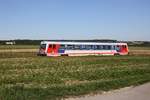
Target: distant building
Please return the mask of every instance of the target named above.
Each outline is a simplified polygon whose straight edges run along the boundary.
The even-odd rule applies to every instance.
[[[8,41],[4,43],[7,45],[15,45],[16,44],[15,41]]]

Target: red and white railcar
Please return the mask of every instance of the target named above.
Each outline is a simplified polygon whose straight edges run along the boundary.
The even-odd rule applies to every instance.
[[[42,41],[40,45],[40,49],[39,50],[38,55],[53,56],[64,56],[62,55],[71,56],[77,56],[94,55],[127,55],[128,53],[128,47],[127,43],[106,43],[90,42],[63,42],[47,41]]]

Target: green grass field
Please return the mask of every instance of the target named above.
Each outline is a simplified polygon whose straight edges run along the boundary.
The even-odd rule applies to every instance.
[[[6,58],[0,59],[0,65],[1,63],[0,70],[0,98],[3,100],[7,99],[12,100],[18,99],[20,100],[24,99],[28,100],[47,99],[56,99],[68,96],[79,95],[100,91],[106,91],[123,87],[131,85],[137,85],[146,82],[150,81],[150,57],[148,56],[145,57],[141,56],[127,56],[105,57],[98,57],[90,56],[88,57],[59,57],[55,58],[41,57],[36,57],[14,58]]]
[[[72,96],[76,96],[81,95],[93,93],[99,93],[103,91],[107,91],[124,87],[134,85],[138,85],[143,83],[150,82],[150,56],[141,55],[117,56],[96,56],[74,57],[38,57],[35,52],[9,52],[5,53],[1,52],[0,55],[0,100],[48,100],[52,99],[52,100],[64,98]]]

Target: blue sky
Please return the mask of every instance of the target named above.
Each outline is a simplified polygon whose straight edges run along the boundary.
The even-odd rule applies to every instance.
[[[150,0],[0,0],[0,39],[107,39],[128,40],[150,40]]]

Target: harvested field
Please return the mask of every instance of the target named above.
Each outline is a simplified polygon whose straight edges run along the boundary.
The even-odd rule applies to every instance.
[[[150,50],[150,47],[144,47],[140,46],[142,47],[129,46],[129,49],[132,50]]]
[[[29,57],[37,57],[37,52],[0,52],[0,59],[7,58],[16,58]]]
[[[0,45],[0,50],[4,50],[15,49],[38,49],[39,47],[39,45]]]
[[[38,49],[8,49],[6,50],[0,50],[0,52],[38,52]]]
[[[130,50],[130,55],[150,55],[150,50]]]
[[[150,55],[150,47],[129,47],[129,51],[130,55]]]

